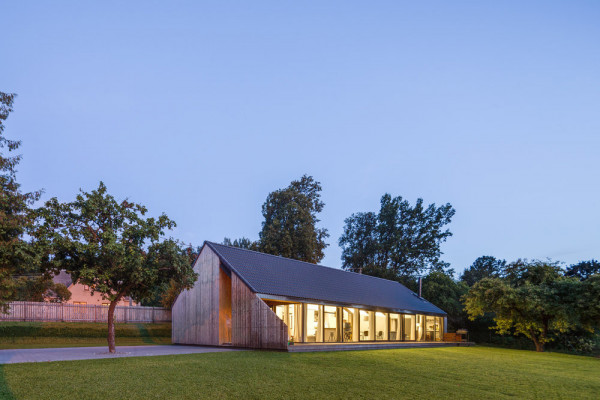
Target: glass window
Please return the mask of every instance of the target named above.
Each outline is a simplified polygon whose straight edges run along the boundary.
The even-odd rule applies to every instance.
[[[424,341],[425,339],[425,316],[423,315],[417,315],[416,318],[416,336],[417,336],[416,340],[419,341]]]
[[[322,312],[321,313],[322,306],[311,304],[306,304],[306,315],[305,324],[306,328],[305,335],[305,342],[323,342],[321,326]]]
[[[337,312],[337,307],[331,306],[324,306],[324,342],[337,342],[339,334],[338,335]]]
[[[391,313],[390,315],[389,326],[389,340],[394,341],[398,341],[402,339],[400,334],[401,332],[400,327],[401,329],[401,318],[400,314]]]
[[[296,342],[301,341],[300,335],[300,331],[298,327],[301,321],[300,320],[301,310],[302,304],[286,304],[284,305],[276,305],[272,307],[277,316],[285,323],[288,328],[288,338]]]
[[[370,341],[374,340],[374,312],[370,311],[360,310],[360,341]]]
[[[376,340],[383,340],[388,341],[388,314],[381,312],[375,312],[375,322],[376,336]]]
[[[439,339],[437,339],[438,323],[438,318],[433,316],[426,316],[426,322],[425,329],[426,341],[435,341]]]
[[[402,331],[404,336],[404,340],[411,341],[415,340],[415,316],[413,315],[404,315],[403,317],[403,321],[404,323]]]
[[[358,341],[358,310],[354,308],[343,308],[342,315],[342,327],[343,341],[346,342]]]

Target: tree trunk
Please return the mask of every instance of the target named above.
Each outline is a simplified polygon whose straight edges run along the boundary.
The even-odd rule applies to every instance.
[[[539,339],[536,335],[532,329],[531,332],[531,339],[533,340],[536,350],[536,352],[543,352],[544,350],[544,345]]]
[[[108,341],[109,353],[115,353],[116,349],[115,348],[115,333],[114,318],[114,314],[115,308],[119,300],[112,300],[109,306],[108,313]]]

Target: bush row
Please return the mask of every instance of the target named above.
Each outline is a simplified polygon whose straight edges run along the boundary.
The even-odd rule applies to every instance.
[[[0,323],[0,337],[62,337],[95,338],[106,337],[108,329],[106,323],[64,322],[22,322],[4,321]],[[115,324],[115,332],[117,337],[171,337],[171,323],[158,324],[140,323],[132,323],[130,324]]]

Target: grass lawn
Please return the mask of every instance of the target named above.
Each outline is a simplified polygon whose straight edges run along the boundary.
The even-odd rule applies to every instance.
[[[0,325],[0,349],[59,347],[107,346],[107,323],[75,323],[53,322],[24,322],[2,321]],[[171,324],[116,324],[116,340],[117,346],[136,345],[171,344]]]
[[[148,399],[249,398],[272,399],[317,398],[340,399],[354,398],[365,399],[383,398],[432,399],[494,399],[517,398],[558,399],[598,399],[600,391],[600,359],[554,353],[543,353],[482,347],[439,348],[316,353],[288,353],[252,351],[153,357],[6,365],[0,367],[0,399],[55,399],[74,398],[97,399]]]

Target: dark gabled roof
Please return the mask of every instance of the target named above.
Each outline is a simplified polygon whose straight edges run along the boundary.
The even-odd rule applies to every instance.
[[[68,287],[73,283],[71,277],[65,270],[61,270],[58,274],[54,276],[53,281],[56,284],[60,283]]]
[[[209,242],[205,242],[219,257],[222,262],[236,273],[255,293],[293,298],[300,300],[311,300],[336,304],[363,306],[385,309],[398,312],[405,311],[441,314],[446,315],[444,311],[421,298],[401,284],[397,282],[341,270],[263,253]]]

